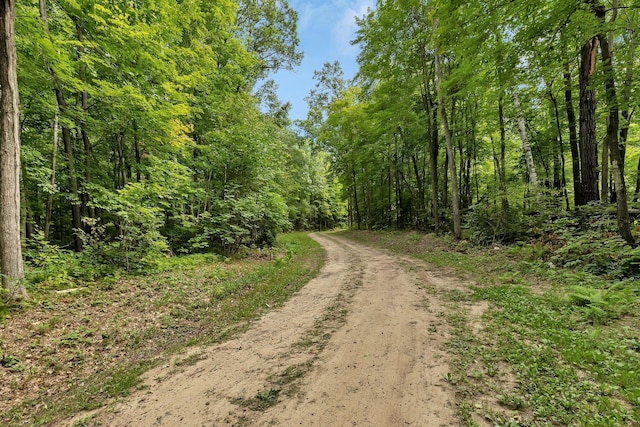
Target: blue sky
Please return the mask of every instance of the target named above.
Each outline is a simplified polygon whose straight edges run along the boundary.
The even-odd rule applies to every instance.
[[[289,0],[289,5],[298,12],[298,34],[300,41],[300,47],[304,54],[304,58],[300,67],[291,72],[287,71],[281,71],[272,77],[279,86],[278,95],[282,102],[288,101],[293,105],[290,114],[291,119],[301,119],[306,117],[307,109],[304,99],[314,86],[313,75],[314,70],[320,70],[325,62],[340,61],[344,71],[346,80],[352,78],[357,70],[356,58],[358,53],[358,47],[350,45],[350,41],[354,38],[357,27],[355,23],[355,17],[364,15],[369,7],[373,8],[376,0]]]

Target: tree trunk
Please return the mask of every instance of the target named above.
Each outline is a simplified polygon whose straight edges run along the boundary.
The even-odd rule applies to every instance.
[[[81,202],[79,196],[77,175],[76,174],[74,152],[73,143],[70,129],[63,125],[62,130],[65,158],[67,165],[70,184],[72,216],[72,226],[74,230],[78,230],[82,229],[81,207]],[[61,88],[56,88],[55,91],[59,109],[62,114],[66,113],[67,107],[63,94]],[[74,250],[81,251],[83,247],[82,239],[74,231]]]
[[[0,179],[0,261],[2,277],[2,286],[7,292],[8,298],[14,300],[27,299],[28,295],[24,286],[24,273],[20,233],[20,141],[19,118],[19,98],[17,76],[17,59],[15,39],[15,24],[16,12],[14,0],[0,0],[0,76],[1,104]]]
[[[114,135],[114,157],[115,155],[114,164],[114,180],[116,189],[122,189],[128,184],[127,165],[126,152],[125,131],[123,130]]]
[[[411,157],[413,169],[415,176],[418,193],[419,213],[419,217],[417,223],[418,227],[422,229],[426,209],[425,194],[424,176],[422,174],[421,176],[418,160],[414,153]]]
[[[603,141],[601,162],[602,166],[601,173],[601,182],[600,186],[601,190],[601,200],[606,203],[609,199],[609,148],[608,139],[606,134]],[[607,118],[607,128],[608,130],[610,120],[611,119]]]
[[[420,85],[422,93],[422,99],[426,116],[426,130],[429,141],[429,157],[431,196],[431,212],[434,225],[434,232],[439,233],[439,213],[438,190],[438,163],[437,161],[439,152],[438,129],[437,117],[438,113],[434,105],[433,98],[430,91],[431,67],[428,63],[426,52],[427,52],[426,46],[423,45],[419,48],[421,61],[422,80]]]
[[[62,125],[63,141],[69,176],[71,195],[72,221],[72,227],[78,230],[82,228],[81,208],[75,164],[73,145],[70,129],[66,126]],[[67,104],[62,89],[59,84],[57,76],[54,70],[49,66],[49,70],[54,82],[54,90],[59,111],[63,116],[67,111]],[[48,20],[45,0],[39,0],[40,16],[48,35]],[[83,244],[78,234],[74,232],[74,249],[81,252]]]
[[[569,139],[572,161],[572,162],[574,197],[574,205],[577,206],[584,204],[582,193],[580,166],[580,159],[578,137],[576,127],[576,119],[572,97],[572,91],[571,74],[567,66],[567,70],[564,74],[565,86],[565,105],[567,116],[569,131]]]
[[[501,92],[498,102],[499,123],[500,133],[500,150],[499,173],[500,190],[502,195],[501,206],[503,213],[507,213],[509,209],[506,176],[506,130],[503,106],[503,95]]]
[[[137,183],[141,182],[141,169],[142,153],[138,133],[137,121],[135,119],[133,122],[134,142],[134,146],[136,166],[136,181]]]
[[[526,165],[532,190],[536,195],[538,201],[540,201],[541,194],[539,188],[538,178],[535,166],[531,147],[527,133],[525,120],[519,100],[517,89],[512,90],[512,96],[517,116],[519,131],[522,142]]]
[[[433,107],[432,112],[430,154],[430,161],[429,165],[430,169],[431,187],[432,216],[434,223],[434,232],[438,234],[440,229],[439,212],[438,187],[438,173],[439,137],[437,117],[437,110]]]
[[[45,213],[44,236],[45,240],[49,240],[51,222],[53,207],[53,196],[56,183],[56,165],[58,145],[59,115],[57,111],[56,111],[54,119],[53,132],[53,143],[51,159],[51,174],[49,182],[51,188],[50,189],[47,198]]]
[[[356,217],[357,229],[360,230],[361,228],[361,216],[358,201],[356,178],[355,169],[352,169],[352,173],[353,181],[352,185],[353,191],[353,196],[355,212]]]
[[[622,91],[623,97],[622,103],[623,107],[622,114],[623,118],[623,122],[621,126],[620,133],[619,144],[621,152],[622,165],[624,174],[625,155],[629,129],[634,109],[629,110],[632,103],[631,98],[634,79],[634,75],[636,58],[635,54],[637,45],[636,38],[637,33],[635,29],[631,28],[629,31],[631,39],[629,40],[627,52],[628,52],[628,57],[625,65],[626,69],[624,84]],[[610,38],[610,45],[614,44],[612,36]]]
[[[454,156],[452,135],[449,124],[444,99],[444,95],[442,91],[442,80],[441,59],[436,46],[435,62],[438,102],[440,106],[440,112],[445,134],[452,192],[454,238],[459,240],[461,237],[461,226],[460,205],[458,184],[456,170],[455,156]],[[437,27],[437,18],[434,21],[434,32]]]
[[[636,172],[636,186],[634,194],[633,201],[635,204],[638,200],[638,196],[640,195],[640,158],[639,158],[637,167]]]
[[[613,58],[612,47],[609,43],[607,36],[601,33],[598,36],[601,46],[601,54],[609,115],[607,127],[607,140],[609,144],[611,163],[616,190],[618,227],[621,237],[631,245],[635,245],[635,241],[630,229],[630,221],[627,202],[627,193],[620,149],[618,144],[619,120],[619,110],[617,99],[613,66]],[[604,25],[606,12],[604,7],[598,3],[593,5],[595,15]]]
[[[598,46],[597,38],[594,37],[585,43],[581,50],[580,87],[580,136],[579,140],[581,167],[582,204],[586,204],[590,202],[599,200],[597,166],[597,156],[596,123],[595,119],[596,113],[596,97],[595,90],[590,86],[596,63]]]
[[[566,164],[565,159],[564,149],[564,145],[561,126],[560,119],[560,115],[557,101],[550,88],[549,93],[553,105],[555,121],[556,121],[557,141],[559,145],[558,150],[558,154],[560,161],[560,168],[561,174],[560,183],[560,187],[559,187],[562,192],[565,202],[567,211],[570,207],[567,189],[565,169]]]
[[[443,179],[443,183],[441,199],[442,207],[446,209],[449,207],[449,195],[448,197],[449,191],[449,155],[448,151],[445,145],[445,154],[443,164],[443,173],[444,171]]]
[[[86,120],[84,116],[88,116],[88,94],[86,90],[80,92],[80,100],[83,116],[80,120],[80,131],[84,149],[85,180],[86,184],[92,184],[92,157],[93,149],[88,134]],[[78,57],[80,61],[84,53],[84,37],[83,30],[79,22],[75,22],[77,36],[79,44],[78,49]],[[87,205],[87,215],[91,218],[95,218],[95,208],[90,206],[91,196],[85,188],[86,198],[85,205]],[[82,82],[86,85],[86,66],[81,63],[79,70],[79,75]]]

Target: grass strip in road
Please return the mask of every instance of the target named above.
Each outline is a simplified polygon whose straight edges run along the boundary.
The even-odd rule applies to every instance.
[[[589,288],[575,284],[578,278],[585,278],[584,273],[536,264],[509,248],[474,248],[464,243],[452,242],[440,237],[412,232],[349,232],[341,234],[347,238],[424,260],[440,270],[444,269],[476,284],[469,293],[439,292],[450,308],[447,317],[453,332],[449,345],[455,360],[446,379],[456,386],[458,412],[464,425],[527,426],[625,426],[640,425],[640,324],[639,307],[640,285],[634,280],[613,285],[604,278],[592,275],[588,277]],[[489,306],[482,319],[483,328],[476,334],[471,326],[463,305],[484,302]]]
[[[248,323],[266,311],[279,306],[317,274],[324,262],[324,252],[318,244],[303,233],[291,233],[279,237],[277,248],[266,251],[256,251],[241,259],[227,259],[198,255],[168,259],[160,273],[141,277],[126,277],[88,286],[80,291],[66,294],[41,290],[30,305],[13,309],[0,325],[2,360],[12,361],[0,367],[0,425],[13,426],[45,425],[61,417],[100,407],[112,399],[126,395],[140,383],[140,375],[153,366],[166,362],[168,356],[181,352],[188,346],[209,344],[221,341],[244,329]]]

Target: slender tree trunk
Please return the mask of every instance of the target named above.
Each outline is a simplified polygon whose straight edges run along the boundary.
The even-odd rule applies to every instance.
[[[63,124],[62,129],[64,150],[68,169],[70,184],[71,195],[72,227],[75,229],[82,229],[81,205],[78,188],[78,184],[76,172],[73,145],[70,129]],[[57,75],[53,69],[49,66],[49,70],[54,82],[54,90],[60,114],[65,115],[67,111],[67,104],[62,89],[59,85]],[[48,35],[48,20],[45,0],[39,0],[40,16]],[[77,233],[74,233],[74,248],[77,252],[82,250],[82,241]]]
[[[495,141],[493,137],[493,135],[489,134],[489,136],[491,143],[493,163],[493,178],[494,184],[500,185],[499,173],[500,167],[500,162],[497,154]]]
[[[609,198],[609,146],[608,139],[607,135],[605,135],[602,146],[602,153],[601,162],[602,166],[601,173],[601,200],[604,202],[608,202]],[[610,118],[607,118],[607,129],[609,126]]]
[[[428,64],[426,52],[427,52],[426,46],[421,45],[419,51],[420,51],[422,78],[421,85],[422,99],[426,116],[426,130],[429,140],[429,159],[431,194],[431,212],[435,233],[439,233],[439,213],[438,190],[438,164],[437,160],[439,152],[437,113],[430,91],[431,71],[431,66]]]
[[[85,180],[86,184],[92,184],[92,160],[93,150],[87,130],[86,117],[89,113],[88,100],[88,94],[86,90],[82,90],[80,94],[80,102],[83,116],[80,120],[80,131],[84,149],[84,154]],[[77,38],[79,43],[78,50],[78,57],[80,61],[85,52],[84,43],[84,38],[83,29],[77,20],[75,23]],[[86,208],[87,215],[91,218],[95,218],[95,208],[90,205],[91,197],[87,189],[85,189],[87,210]],[[79,76],[83,84],[87,85],[86,72],[86,66],[81,63],[79,70]]]
[[[540,192],[538,178],[535,166],[531,147],[527,133],[525,120],[519,100],[517,89],[513,89],[512,96],[517,116],[520,135],[522,142],[526,165],[532,190],[536,195],[538,201],[540,201],[541,193]]]
[[[440,226],[439,215],[438,184],[438,173],[439,137],[437,117],[437,110],[432,107],[432,124],[429,162],[431,183],[431,193],[432,215],[434,223],[434,232],[439,233]]]
[[[580,136],[579,140],[581,165],[582,204],[586,204],[590,202],[599,200],[597,168],[597,154],[596,127],[595,114],[596,116],[596,97],[595,90],[591,86],[591,79],[595,70],[598,46],[598,41],[595,37],[584,44],[581,51],[580,86]]]
[[[20,141],[19,118],[19,98],[17,76],[17,57],[15,39],[15,26],[16,12],[14,0],[0,0],[0,69],[1,113],[0,126],[1,130],[0,153],[0,259],[2,278],[2,286],[7,292],[8,298],[14,300],[27,299],[28,295],[24,286],[24,273],[20,233]]]
[[[46,0],[39,0],[38,2],[39,6],[39,10],[40,16],[44,26],[45,30],[46,33],[49,34],[48,15],[46,5]]]
[[[126,149],[125,134],[124,129],[118,133],[114,135],[114,144],[115,142],[114,152],[116,156],[115,166],[115,178],[116,188],[120,189],[125,187],[128,183]]]
[[[506,130],[503,106],[503,96],[501,92],[498,102],[499,123],[500,133],[500,147],[499,176],[500,188],[502,196],[501,205],[503,213],[507,213],[509,209],[509,204],[508,200],[506,176]]]
[[[78,230],[82,229],[81,209],[81,203],[79,195],[78,182],[76,173],[73,143],[70,129],[63,124],[62,129],[64,152],[68,170],[70,184],[72,216],[72,225],[74,230]],[[56,88],[55,91],[60,112],[63,114],[67,111],[67,106],[61,89]],[[74,250],[81,251],[83,246],[82,241],[77,233],[74,232]]]
[[[609,119],[607,129],[607,139],[609,146],[613,176],[616,188],[618,227],[621,237],[631,245],[635,245],[635,240],[631,232],[630,225],[630,221],[627,202],[627,193],[624,174],[623,173],[623,163],[618,142],[619,122],[619,110],[617,99],[613,66],[613,60],[612,45],[610,45],[607,36],[601,33],[598,37],[601,45],[601,54],[603,66],[603,71],[609,115]],[[605,7],[598,3],[594,5],[594,12],[597,18],[604,24],[606,14]]]
[[[466,111],[467,111],[467,136],[466,141],[467,159],[465,181],[465,186],[467,190],[466,199],[467,207],[473,205],[473,196],[474,190],[471,177],[472,175],[472,168],[475,164],[476,157],[475,148],[476,109],[471,101],[469,101]]]
[[[576,122],[576,117],[573,104],[572,95],[572,89],[571,74],[567,65],[567,70],[564,74],[565,86],[565,104],[569,130],[569,139],[572,162],[574,197],[574,205],[577,206],[584,204],[582,193],[579,147]]]
[[[392,174],[391,165],[387,169],[387,200],[388,204],[387,219],[387,224],[390,228],[393,222],[392,213],[394,211],[393,206],[393,193]]]
[[[424,177],[421,175],[417,157],[414,153],[411,157],[413,169],[416,179],[416,183],[418,194],[419,212],[420,210],[419,217],[417,223],[420,229],[422,228],[425,214],[426,210],[425,193]]]
[[[51,188],[50,189],[47,198],[45,212],[44,236],[47,241],[49,238],[52,214],[53,210],[53,197],[56,184],[56,165],[58,145],[59,115],[57,111],[56,111],[54,119],[53,132],[53,144],[51,158],[51,174],[49,182]]]
[[[639,158],[637,167],[636,172],[636,186],[634,194],[633,201],[635,204],[638,200],[638,196],[640,195],[640,158]]]
[[[136,120],[133,121],[134,143],[135,156],[136,166],[136,182],[141,182],[141,169],[142,153],[139,140],[138,129]]]
[[[449,164],[450,176],[452,191],[453,217],[454,233],[454,239],[461,239],[461,225],[460,206],[459,193],[456,169],[456,165],[453,147],[453,141],[452,134],[450,129],[444,99],[444,95],[442,89],[442,80],[441,59],[436,46],[435,53],[436,80],[437,84],[438,100],[440,107],[441,118],[445,134]],[[434,21],[434,32],[437,28],[437,18]]]
[[[567,210],[571,209],[570,208],[569,198],[568,196],[566,180],[566,164],[564,150],[564,145],[560,120],[560,115],[557,100],[550,89],[549,93],[551,100],[553,104],[555,120],[556,121],[557,139],[559,146],[559,152],[561,175],[560,188],[563,194]]]
[[[355,169],[352,169],[353,185],[352,183],[354,205],[356,217],[357,229],[360,230],[361,228],[361,216],[358,202],[358,198],[356,180],[356,176]]]
[[[626,147],[630,125],[631,123],[632,113],[628,109],[624,109],[626,110],[622,111],[623,122],[620,129],[619,146],[621,154],[622,169],[624,175],[624,167],[626,155]]]
[[[626,70],[623,89],[622,90],[623,98],[622,102],[623,108],[622,112],[623,121],[621,125],[619,143],[621,154],[623,173],[624,175],[624,167],[627,141],[629,129],[634,109],[630,111],[632,90],[634,81],[634,72],[636,68],[636,56],[635,56],[637,44],[636,38],[637,36],[637,30],[632,28],[629,32],[631,38],[629,41],[627,50],[628,56],[626,63]],[[613,45],[613,37],[611,33],[610,40],[610,45]]]

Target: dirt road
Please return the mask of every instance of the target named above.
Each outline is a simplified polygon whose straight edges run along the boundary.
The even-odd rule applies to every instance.
[[[95,413],[87,424],[110,426],[217,426],[222,425],[333,426],[456,426],[453,390],[445,380],[449,371],[447,354],[444,348],[447,332],[443,314],[445,309],[433,293],[424,288],[455,287],[455,282],[433,277],[426,266],[329,234],[318,234],[313,236],[327,250],[327,262],[321,273],[280,309],[269,313],[253,323],[245,333],[220,345],[198,349],[148,373],[143,388],[124,400]]]

